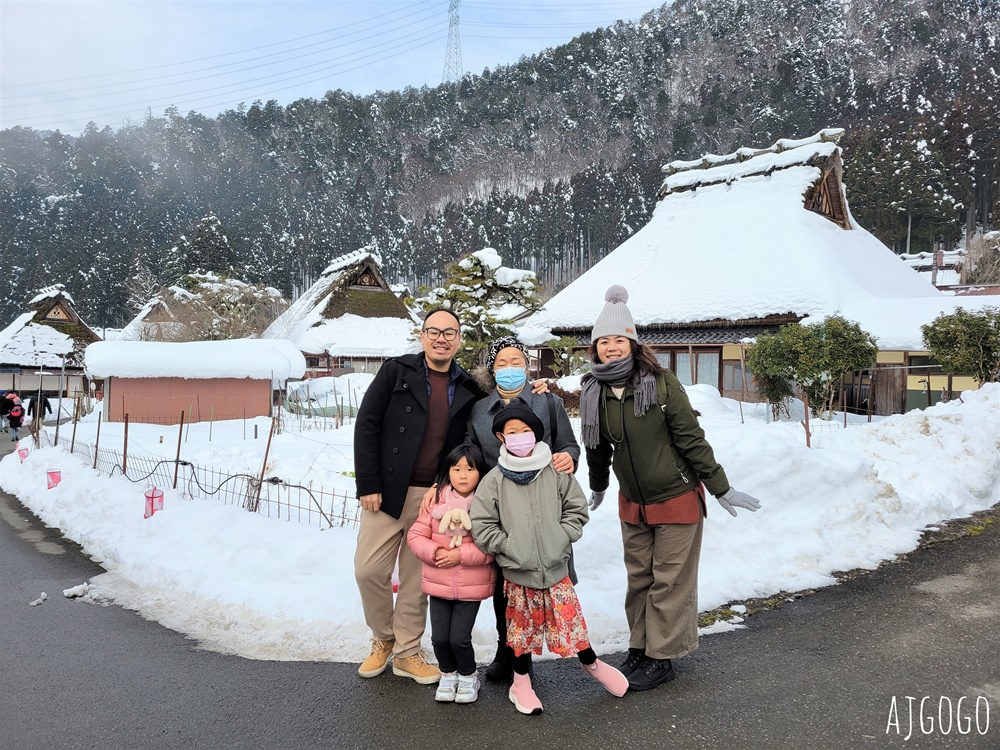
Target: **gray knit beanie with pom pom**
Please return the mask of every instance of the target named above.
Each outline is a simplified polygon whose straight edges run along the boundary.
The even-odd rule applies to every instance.
[[[635,324],[630,311],[626,305],[629,297],[627,290],[619,285],[613,285],[606,291],[605,298],[607,303],[598,317],[593,327],[591,337],[592,343],[601,337],[612,336],[622,336],[638,342]]]

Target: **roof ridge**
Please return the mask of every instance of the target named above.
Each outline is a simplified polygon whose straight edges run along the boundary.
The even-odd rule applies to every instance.
[[[700,169],[709,169],[714,167],[745,162],[755,157],[767,154],[776,154],[811,144],[831,142],[837,143],[846,131],[842,128],[825,128],[813,135],[802,139],[779,139],[769,147],[758,149],[742,147],[729,154],[721,155],[707,153],[698,159],[685,161],[681,160],[674,160],[663,166],[661,171],[669,176],[682,172]]]

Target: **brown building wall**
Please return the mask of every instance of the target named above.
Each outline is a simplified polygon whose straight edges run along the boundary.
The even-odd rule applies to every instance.
[[[105,416],[108,421],[117,422],[124,421],[124,414],[128,413],[130,422],[137,422],[168,425],[180,423],[181,411],[185,413],[185,422],[250,418],[270,415],[271,395],[269,380],[230,379],[139,378],[131,379],[114,377],[108,379],[105,394],[106,409]]]

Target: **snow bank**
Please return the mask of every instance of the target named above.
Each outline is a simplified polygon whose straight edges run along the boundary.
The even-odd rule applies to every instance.
[[[766,423],[766,405],[744,404],[742,425],[738,405],[705,386],[689,389],[707,435],[734,486],[761,499],[761,511],[732,518],[710,498],[698,587],[702,611],[737,600],[832,584],[834,571],[873,567],[915,547],[924,527],[993,506],[1000,496],[1000,385],[991,384],[958,400],[870,424],[814,423],[813,449],[806,449],[801,426],[797,422]],[[0,462],[0,486],[81,545],[109,571],[91,581],[90,598],[107,597],[200,641],[205,647],[255,658],[358,661],[367,651],[367,634],[352,573],[356,532],[346,529],[325,530],[265,518],[209,500],[186,500],[178,490],[165,492],[165,510],[143,520],[143,485],[98,475],[78,459],[52,447],[32,452],[22,465],[14,454]],[[594,513],[575,549],[581,599],[597,652],[625,649],[628,635],[623,610],[625,579],[613,481],[606,503]],[[268,473],[353,494],[352,430],[315,430],[320,423],[287,419],[285,432],[273,438]],[[265,441],[242,439],[242,422],[216,423],[211,443],[207,425],[192,425],[181,457],[234,470],[260,468]],[[496,638],[491,606],[483,604],[473,637],[480,659],[490,656]],[[130,438],[149,451],[173,452],[154,438],[167,428],[131,424]],[[122,440],[121,425],[102,426],[102,446]],[[62,484],[46,491],[45,472],[53,468],[62,469]],[[92,439],[95,425],[81,422],[76,439]],[[585,464],[577,476],[586,483]]]

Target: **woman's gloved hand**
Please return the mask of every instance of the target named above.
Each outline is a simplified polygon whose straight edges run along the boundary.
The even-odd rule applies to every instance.
[[[717,497],[718,501],[723,508],[733,516],[737,516],[736,508],[742,508],[755,513],[761,506],[759,501],[750,495],[731,488],[722,495]]]
[[[590,498],[588,501],[588,508],[592,511],[596,510],[602,503],[605,495],[605,491],[592,491]]]

